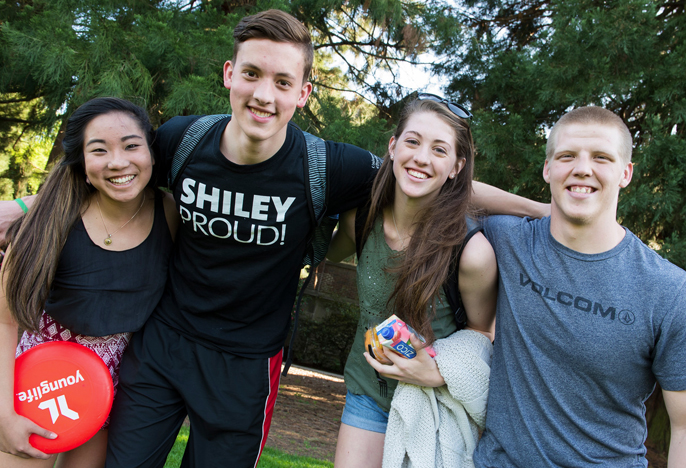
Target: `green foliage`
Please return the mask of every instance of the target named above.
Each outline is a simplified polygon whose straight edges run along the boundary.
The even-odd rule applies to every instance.
[[[93,97],[107,95],[127,98],[147,108],[156,127],[175,115],[230,113],[229,94],[223,85],[222,65],[233,56],[233,28],[243,16],[270,8],[280,8],[292,13],[311,28],[317,53],[313,80],[316,89],[307,106],[296,118],[297,123],[325,137],[364,146],[376,153],[383,153],[387,141],[388,109],[404,94],[397,83],[379,84],[371,75],[378,67],[389,68],[399,61],[410,60],[427,47],[430,34],[420,27],[427,12],[423,2],[394,0],[358,0],[351,2],[334,2],[330,0],[238,0],[181,2],[165,0],[25,0],[10,2],[0,0],[0,96],[11,96],[11,100],[0,101],[0,152],[0,165],[9,168],[13,156],[6,148],[10,140],[34,141],[39,137],[55,144],[51,149],[43,148],[41,157],[49,156],[48,165],[53,164],[62,151],[55,132],[76,107]],[[35,189],[33,180],[29,185],[16,179],[29,176],[20,167],[26,156],[15,161],[13,169],[0,175],[8,180],[0,183],[1,196],[10,197]],[[355,86],[353,99],[343,96]]]
[[[257,468],[328,468],[333,467],[332,463],[318,460],[308,457],[301,457],[287,454],[271,447],[265,447],[258,463]],[[183,456],[189,437],[189,428],[185,426],[180,430],[175,443],[163,468],[176,468],[180,467]]]
[[[15,117],[0,121],[0,199],[9,199],[35,193],[45,175],[45,167],[52,143],[56,132],[34,130],[31,126],[30,121],[36,118],[41,106],[31,102],[26,102],[11,94],[4,95],[0,94],[0,113],[4,112]]]
[[[686,219],[682,201],[686,193],[686,174],[683,169],[686,145],[686,54],[686,7],[683,2],[636,0],[598,2],[591,0],[533,0],[525,2],[485,0],[467,0],[458,8],[432,21],[445,29],[460,28],[463,34],[457,38],[443,38],[436,48],[448,58],[435,66],[435,71],[454,76],[447,90],[456,99],[471,101],[475,115],[474,136],[480,155],[476,165],[477,177],[481,180],[538,200],[548,201],[549,193],[541,176],[546,131],[570,108],[586,105],[599,105],[614,111],[624,119],[634,136],[634,180],[620,195],[619,217],[621,222],[661,254],[681,267],[686,267]]]
[[[190,431],[188,426],[182,426],[176,438],[176,440],[171,450],[168,455],[164,468],[176,468],[180,467],[183,457],[184,452],[188,441]]]
[[[271,447],[265,447],[259,462],[256,468],[332,468],[334,464],[329,462],[315,459],[310,457],[304,457],[287,454]]]

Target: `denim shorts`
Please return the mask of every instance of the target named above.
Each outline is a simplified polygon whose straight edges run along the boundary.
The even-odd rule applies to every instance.
[[[341,417],[341,422],[347,425],[369,431],[380,433],[385,433],[388,421],[389,413],[382,410],[372,397],[365,395],[352,394],[349,390],[346,395],[346,401],[343,413]]]

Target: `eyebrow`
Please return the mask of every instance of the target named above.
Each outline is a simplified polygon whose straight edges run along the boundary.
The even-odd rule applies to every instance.
[[[121,138],[122,143],[123,142],[132,139],[143,139],[143,137],[139,135],[133,134],[132,135],[128,135]],[[99,139],[95,138],[88,141],[85,146],[87,146],[96,143],[104,144],[107,142],[103,139]]]
[[[241,64],[241,68],[245,69],[246,68],[253,69],[257,71],[262,71],[262,69],[258,66],[252,63],[248,62],[245,62]],[[277,72],[275,76],[280,77],[287,78],[292,80],[296,80],[296,76],[290,73],[286,72]]]
[[[409,130],[405,133],[410,133],[415,135],[419,137],[423,137],[422,136],[419,132],[413,130]],[[443,143],[449,146],[451,146],[450,142],[440,139],[435,139],[434,142],[438,142]]]

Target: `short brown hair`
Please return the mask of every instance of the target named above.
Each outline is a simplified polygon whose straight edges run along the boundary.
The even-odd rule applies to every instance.
[[[291,15],[280,10],[272,9],[242,18],[234,30],[234,48],[232,61],[235,63],[238,52],[242,43],[251,39],[268,39],[276,42],[291,43],[297,46],[302,50],[304,59],[304,71],[303,82],[307,81],[312,68],[314,52],[310,33],[304,25]]]
[[[575,124],[579,124],[586,125],[590,124],[603,125],[614,127],[620,132],[622,142],[620,148],[618,148],[620,158],[627,164],[631,162],[632,152],[632,137],[630,132],[624,121],[614,113],[601,107],[593,106],[588,106],[575,109],[565,114],[556,122],[549,135],[546,147],[546,159],[550,161],[555,152],[555,142],[556,136],[560,128],[566,125]]]

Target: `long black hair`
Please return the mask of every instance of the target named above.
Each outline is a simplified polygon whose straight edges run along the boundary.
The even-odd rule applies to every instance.
[[[5,290],[6,299],[13,318],[23,329],[37,331],[41,314],[49,294],[62,250],[72,226],[89,202],[91,193],[97,189],[87,184],[84,159],[84,134],[87,126],[94,118],[111,113],[125,113],[135,120],[144,134],[152,156],[152,145],[155,135],[146,110],[126,100],[109,97],[91,99],[81,106],[69,117],[63,141],[64,155],[48,176],[40,190],[30,211],[11,226],[7,234],[7,241],[11,243],[4,267],[8,274]],[[155,170],[148,185],[155,187]]]

